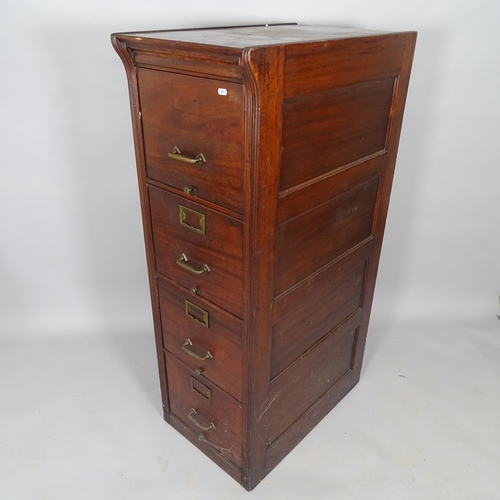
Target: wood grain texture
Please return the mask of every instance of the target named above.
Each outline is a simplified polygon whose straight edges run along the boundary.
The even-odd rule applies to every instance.
[[[273,306],[273,324],[277,323],[283,318],[292,313],[303,304],[304,301],[316,294],[318,290],[323,290],[331,284],[339,279],[359,264],[366,261],[373,252],[374,243],[373,239],[369,239],[361,244],[354,247],[331,262],[319,270],[297,286],[290,289],[286,292],[275,299]]]
[[[352,370],[350,370],[319,399],[285,432],[269,446],[266,457],[266,473],[269,473],[301,440],[305,438],[310,431],[340,402],[359,381],[359,374]]]
[[[124,63],[128,76],[162,394],[166,420],[249,491],[358,383],[372,302],[416,33],[380,33],[342,28],[282,25],[114,34],[111,40]],[[203,152],[208,157],[205,165],[183,163],[168,158],[174,144],[191,157]],[[208,265],[211,271],[195,275],[176,263],[183,252],[197,271]],[[182,192],[187,185],[197,190]]]
[[[283,112],[283,123],[282,158],[280,182],[280,190],[284,191],[325,174],[335,169],[385,150],[387,131],[394,87],[394,79],[371,82],[313,94],[302,98],[285,101]]]
[[[111,39],[114,48],[122,60],[126,71],[128,86],[133,131],[136,166],[137,171],[144,239],[145,243],[149,285],[152,308],[155,340],[159,373],[162,407],[165,420],[169,422],[169,408],[168,385],[163,347],[163,340],[159,306],[157,296],[155,258],[152,237],[151,220],[149,206],[149,197],[146,180],[146,170],[144,144],[141,124],[137,72],[132,59],[130,50],[127,45],[117,34],[112,34]]]
[[[157,271],[187,288],[196,287],[199,291],[200,296],[212,301],[239,317],[242,317],[243,299],[242,279],[243,271],[243,222],[177,196],[167,191],[149,186],[152,233],[155,250]],[[206,234],[201,234],[179,223],[179,206],[185,207],[205,216]],[[189,265],[199,271],[206,264],[211,271],[207,273],[195,274],[178,265],[181,254],[186,254]]]
[[[231,461],[223,455],[214,447],[208,442],[200,440],[198,433],[194,431],[173,414],[169,415],[169,423],[175,429],[220,467],[239,483],[242,483],[242,475],[241,468],[238,467]]]
[[[298,216],[360,185],[382,175],[386,162],[386,152],[375,155],[367,159],[348,164],[343,167],[319,177],[308,183],[302,184],[288,191],[281,193],[278,204],[278,225]]]
[[[272,354],[271,375],[272,379],[278,375],[294,361],[304,354],[308,349],[358,309],[361,305],[363,282],[365,271],[365,263],[361,263],[325,288],[319,288],[310,295],[304,296],[300,305],[274,325],[272,333]]]
[[[247,122],[245,141],[245,150],[248,161],[246,211],[249,219],[246,225],[246,271],[247,277],[245,293],[246,299],[244,335],[245,339],[245,383],[246,393],[243,404],[246,409],[243,485],[248,491],[252,489],[265,477],[267,426],[266,408],[269,388],[271,353],[271,338],[274,264],[276,247],[275,243],[280,160],[284,50],[279,47],[254,48],[243,53],[242,68],[245,79],[245,108],[250,118]]]
[[[302,215],[291,220],[279,226],[277,231],[276,246],[275,295],[279,295],[340,255],[371,237],[378,189],[378,180],[376,179],[359,186]]]
[[[134,61],[137,67],[163,71],[167,70],[171,73],[177,73],[185,75],[214,79],[236,83],[242,83],[242,77],[236,57],[220,58],[213,57],[209,59],[195,60],[189,58],[181,57],[177,54],[168,54],[160,52],[149,52],[147,53],[138,51],[133,53]]]
[[[342,325],[319,342],[276,380],[271,387],[270,404],[268,411],[270,421],[268,439],[268,443],[271,444],[305,413],[338,381],[351,369],[351,362],[355,340],[355,330],[345,331],[346,327]]]
[[[242,155],[243,137],[243,90],[240,84],[139,68],[138,73],[142,120],[146,157],[147,176],[181,190],[187,187],[194,188],[194,196],[222,205],[238,212],[243,211],[243,159]],[[194,158],[202,152],[207,162],[190,164],[168,157],[176,145],[183,154]]]
[[[204,50],[207,55],[220,51],[228,52],[244,49],[258,48],[264,46],[278,46],[307,43],[318,41],[335,40],[350,38],[360,38],[377,35],[382,36],[384,32],[343,27],[299,25],[295,23],[271,23],[263,25],[234,26],[193,29],[158,30],[119,34],[132,47],[158,48],[167,51],[174,45],[191,48],[194,55],[197,50]]]
[[[199,435],[199,439],[213,448],[237,466],[241,467],[242,454],[241,441],[243,413],[240,403],[206,379],[201,380],[195,372],[172,355],[167,352],[167,372],[170,382],[169,388],[172,413],[187,426]],[[211,391],[211,400],[209,401],[198,392],[192,389],[191,382],[192,378],[199,381]],[[206,430],[201,429],[192,419],[202,426],[206,428],[213,424],[213,428]],[[196,413],[194,415],[191,409],[195,409]]]
[[[400,33],[375,36],[365,36],[354,39],[332,40],[298,45],[290,45],[286,47],[285,81],[284,100],[313,93],[358,84],[363,82],[396,77],[399,73],[405,41],[405,34]]]
[[[158,278],[160,302],[164,343],[165,348],[192,368],[202,370],[202,375],[215,383],[238,400],[242,402],[243,386],[242,382],[243,352],[242,348],[243,338],[243,326],[242,321],[210,303],[178,287],[164,279]],[[207,312],[209,324],[208,328],[192,319],[186,314],[185,308],[186,300]],[[212,357],[202,361],[194,357],[183,349],[183,345],[188,337],[192,343],[190,350],[202,357],[209,351]]]
[[[386,163],[382,179],[374,224],[374,236],[376,244],[367,270],[365,284],[363,309],[364,313],[361,325],[359,329],[353,361],[353,370],[360,374],[365,345],[377,274],[386,220],[390,197],[402,123],[405,103],[408,90],[411,69],[417,34],[413,32],[401,34],[403,41],[403,49],[401,58],[399,75],[397,81],[391,111],[391,119],[389,126]]]

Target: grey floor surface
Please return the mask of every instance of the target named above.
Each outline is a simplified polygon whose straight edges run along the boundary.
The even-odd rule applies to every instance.
[[[500,500],[500,321],[494,317],[456,322],[450,320],[397,323],[373,319],[360,383],[250,495],[162,420],[153,338],[150,331],[107,332],[38,338],[4,336],[0,344],[0,499],[23,499],[219,499],[335,499],[428,500],[435,499]]]

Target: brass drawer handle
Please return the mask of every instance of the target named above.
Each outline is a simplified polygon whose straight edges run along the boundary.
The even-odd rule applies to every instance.
[[[188,271],[194,274],[200,275],[201,274],[210,272],[210,269],[207,264],[203,264],[201,268],[198,270],[191,266],[188,262],[189,262],[188,258],[185,253],[182,253],[177,261],[176,261],[179,266]]]
[[[177,146],[174,146],[173,150],[167,155],[173,159],[191,164],[195,164],[198,163],[202,165],[206,163],[206,159],[202,153],[199,154],[194,158],[182,154],[180,150]]]
[[[206,427],[202,425],[192,416],[197,414],[196,410],[192,407],[187,415],[188,419],[193,423],[200,429],[204,431],[208,431],[212,429],[216,430],[214,423],[210,422],[209,426]]]
[[[189,348],[194,345],[193,344],[192,342],[188,337],[182,346],[182,349],[188,354],[196,359],[200,361],[205,361],[205,360],[213,358],[212,354],[207,350],[205,355],[203,356],[198,355],[198,354]]]

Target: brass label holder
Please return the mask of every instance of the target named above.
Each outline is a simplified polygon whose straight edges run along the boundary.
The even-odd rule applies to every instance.
[[[206,219],[205,214],[203,214],[187,207],[179,205],[179,221],[181,225],[199,234],[206,235]]]
[[[188,317],[204,327],[209,328],[209,313],[200,307],[194,304],[186,299],[185,302],[185,312]]]
[[[203,384],[193,377],[191,375],[190,380],[190,382],[191,390],[208,401],[209,402],[211,402],[212,398],[212,393],[211,389],[207,387]]]

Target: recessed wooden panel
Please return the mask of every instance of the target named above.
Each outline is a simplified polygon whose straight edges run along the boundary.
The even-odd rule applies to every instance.
[[[275,295],[277,296],[348,250],[371,236],[379,180],[375,179],[353,189],[342,195],[314,209],[279,226],[277,231],[276,248]]]
[[[349,251],[333,261],[319,273],[304,281],[297,287],[291,289],[279,297],[273,304],[273,326],[283,318],[292,313],[304,302],[305,298],[312,297],[320,290],[327,288],[330,284],[338,280],[344,275],[361,263],[366,261],[373,252],[374,243],[374,239],[368,239],[362,244]]]
[[[198,434],[200,440],[206,443],[240,468],[242,461],[242,408],[240,403],[205,379],[202,382],[205,387],[211,391],[210,401],[192,389],[192,378],[196,378],[195,372],[173,356],[167,353],[166,358],[167,373],[169,381],[169,393],[172,413],[191,429]]]
[[[149,177],[181,190],[187,187],[194,189],[193,195],[221,205],[243,214],[243,86],[236,83],[139,68],[138,72],[141,109],[146,158],[146,170]],[[193,158],[202,153],[207,162],[191,164],[168,157],[176,145],[183,155]]]
[[[355,84],[370,80],[390,78],[399,74],[405,42],[405,34],[392,34],[383,36],[366,36],[355,39],[333,40],[325,42],[317,42],[306,45],[302,44],[288,46],[286,50],[285,75],[285,99]]]
[[[356,330],[346,331],[341,327],[329,335],[312,349],[301,359],[280,377],[276,381],[271,387],[269,418],[270,423],[269,430],[268,443],[271,444],[299,418],[326,392],[344,375],[350,370]]]
[[[300,186],[300,188],[291,190],[279,197],[278,212],[278,225],[311,210],[335,197],[340,195],[361,184],[382,175],[386,165],[387,157],[386,152],[375,155],[354,164],[350,164],[344,168],[337,169],[329,174],[320,177],[309,183]]]
[[[193,368],[200,368],[204,375],[236,398],[241,401],[243,389],[242,378],[242,363],[243,359],[242,344],[242,335],[243,325],[242,321],[183,290],[163,279],[158,278],[161,319],[163,334],[164,347]],[[193,303],[209,313],[209,328],[194,321],[186,314],[185,305],[186,299]],[[204,360],[200,360],[193,356],[190,351],[200,357],[205,357],[209,351],[211,356]],[[189,337],[192,345],[182,348]]]
[[[304,182],[308,181],[342,166],[361,159],[385,149],[387,133],[394,87],[394,79],[377,81],[312,95],[304,98],[285,101],[283,112],[283,133],[280,190],[284,191]]]
[[[239,317],[242,316],[243,291],[242,286],[243,264],[243,225],[241,221],[182,198],[162,189],[149,185],[153,237],[155,249],[157,271],[187,288],[196,287],[202,297],[206,298]],[[180,207],[190,210],[198,214],[198,226],[200,216],[203,216],[203,232],[194,230],[179,217]],[[187,266],[198,272],[208,266],[209,271],[198,274],[187,269]],[[189,222],[196,227],[195,217]],[[180,258],[183,254],[187,257],[187,262]]]
[[[361,304],[365,263],[362,263],[325,288],[317,290],[315,294],[302,302],[302,304],[286,316],[273,327],[272,340],[271,367],[271,378],[275,377],[294,361],[302,355],[319,340],[359,308]]]
[[[294,423],[290,428],[277,439],[273,443],[267,450],[266,459],[266,472],[269,473],[298,443],[304,439],[307,435],[355,386],[359,380],[359,374],[356,370],[352,369],[339,379],[335,385],[333,386],[302,415]]]

